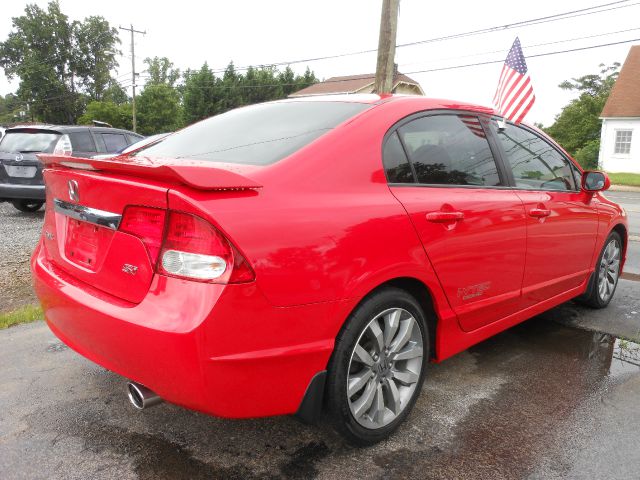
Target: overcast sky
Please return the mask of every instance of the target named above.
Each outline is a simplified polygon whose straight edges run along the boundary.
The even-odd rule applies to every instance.
[[[142,60],[149,56],[167,56],[180,69],[199,68],[206,60],[213,69],[224,68],[231,59],[238,66],[274,63],[377,48],[381,0],[325,0],[321,1],[287,0],[219,0],[169,2],[145,0],[60,0],[62,11],[74,20],[93,15],[102,15],[114,26],[133,24],[136,29],[148,31],[145,36],[136,35],[136,69],[143,70]],[[435,68],[494,60],[503,60],[516,35],[520,36],[537,100],[525,121],[550,124],[572,95],[559,89],[557,84],[566,79],[596,72],[600,63],[624,62],[631,43],[565,54],[531,58],[535,54],[640,38],[640,2],[628,1],[608,8],[630,5],[629,7],[557,21],[462,38],[399,48],[395,56],[400,71],[409,75],[420,83],[428,96],[461,100],[490,105],[502,64],[495,64],[435,72],[411,73]],[[401,44],[527,20],[613,2],[609,0],[522,1],[518,0],[485,2],[469,1],[438,2],[423,0],[401,0],[397,43]],[[321,78],[342,75],[369,73],[375,71],[375,54],[364,54],[292,65],[295,71],[303,72],[307,65]],[[22,14],[27,3],[47,4],[46,0],[26,1],[15,0],[1,4],[0,38],[4,39],[12,27],[10,18]],[[120,66],[116,75],[128,86],[130,73],[129,35],[122,31]],[[5,94],[16,90],[18,83],[0,75],[0,93]],[[594,38],[568,42],[564,40],[600,34]],[[610,35],[601,35],[623,30],[628,31]],[[534,45],[550,42],[562,42],[539,46]]]

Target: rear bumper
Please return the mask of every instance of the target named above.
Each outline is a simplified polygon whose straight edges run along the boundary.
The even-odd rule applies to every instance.
[[[21,185],[5,183],[0,183],[0,200],[11,200],[15,199],[36,200],[45,200],[45,185]]]
[[[235,418],[264,416],[295,413],[313,376],[326,368],[333,346],[334,336],[326,321],[332,307],[330,303],[287,308],[272,307],[254,284],[234,285],[216,285],[186,281],[156,275],[146,298],[138,304],[127,304],[74,279],[48,261],[40,244],[32,257],[32,270],[36,292],[42,303],[48,325],[61,340],[85,357],[123,376],[143,384],[169,402],[217,416]]]

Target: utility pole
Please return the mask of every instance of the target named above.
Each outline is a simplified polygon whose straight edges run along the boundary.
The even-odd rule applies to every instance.
[[[135,61],[134,34],[137,33],[145,35],[147,31],[141,31],[135,30],[131,23],[130,28],[122,27],[118,27],[122,30],[129,31],[131,34],[131,51],[132,73],[132,120],[133,132],[136,132],[137,125],[136,116],[136,107],[135,103],[136,91],[136,82]]]
[[[377,57],[377,63],[374,88],[374,92],[380,94],[387,93],[391,93],[395,71],[394,63],[397,28],[398,13],[400,0],[383,0],[380,25],[379,42]]]

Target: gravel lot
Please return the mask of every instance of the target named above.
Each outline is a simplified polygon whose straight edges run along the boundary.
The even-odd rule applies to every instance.
[[[29,267],[29,259],[34,249],[40,235],[44,214],[44,209],[36,213],[29,214],[20,212],[9,203],[0,203],[0,293],[0,313],[7,312],[24,305],[38,302],[32,288]]]

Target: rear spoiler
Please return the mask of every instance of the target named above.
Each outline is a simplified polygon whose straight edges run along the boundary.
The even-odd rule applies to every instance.
[[[109,159],[96,159],[62,156],[47,154],[39,154],[38,157],[46,167],[58,167],[93,171],[110,172],[183,184],[199,190],[242,190],[263,188],[261,185],[239,173],[226,169],[213,167],[210,163],[206,163],[186,160],[179,163],[169,160],[163,160],[153,161],[145,157],[116,157]]]

